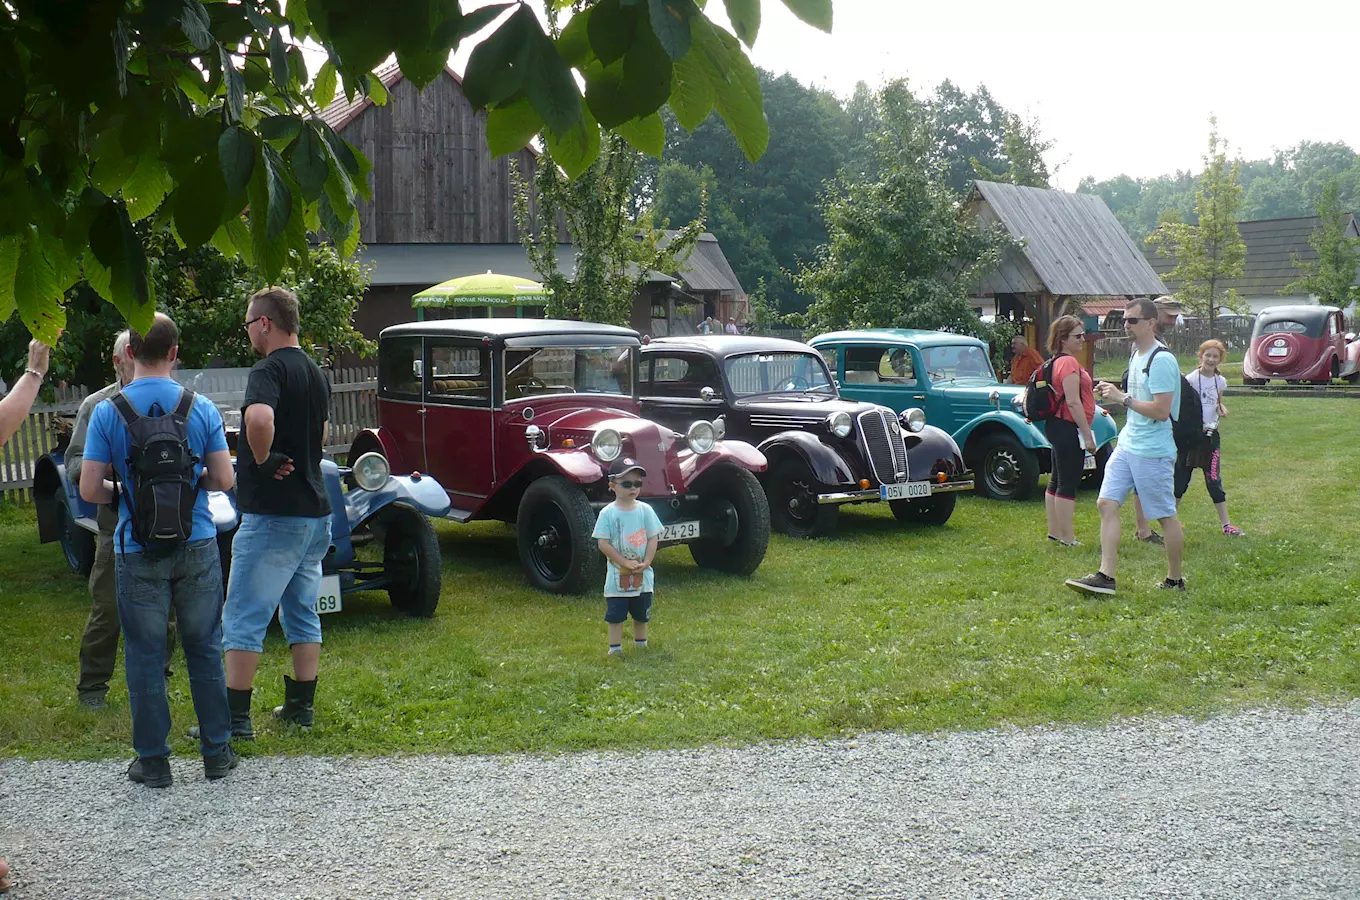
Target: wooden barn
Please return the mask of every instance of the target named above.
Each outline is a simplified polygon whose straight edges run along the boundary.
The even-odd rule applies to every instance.
[[[1083,315],[1083,303],[1110,298],[1155,297],[1167,292],[1160,279],[1102,199],[1096,196],[979,180],[967,201],[967,209],[986,225],[1001,224],[1021,245],[1006,252],[999,266],[984,279],[972,295],[979,310],[1002,318],[1027,319],[1030,344],[1042,348],[1051,322],[1063,314]]]
[[[322,111],[322,118],[373,162],[369,178],[373,201],[360,204],[360,262],[370,271],[370,286],[355,316],[355,327],[371,339],[387,326],[415,319],[410,297],[422,290],[452,278],[490,271],[537,279],[520,242],[513,206],[516,189],[511,173],[512,159],[526,179],[532,176],[536,153],[529,147],[509,156],[493,158],[486,141],[486,112],[475,112],[462,91],[461,79],[451,68],[420,92],[392,62],[375,72],[388,90],[388,103],[379,107],[368,98],[339,99]],[[632,324],[638,331],[655,334],[686,333],[706,314],[744,317],[746,296],[712,235],[706,234],[680,273],[653,273],[648,287],[635,297]],[[542,305],[523,304],[515,306],[472,306],[425,310],[426,316],[542,316]],[[570,276],[576,260],[567,230],[559,223],[558,267]]]

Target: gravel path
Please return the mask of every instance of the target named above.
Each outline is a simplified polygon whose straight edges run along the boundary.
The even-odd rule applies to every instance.
[[[430,898],[854,897],[929,898],[1360,898],[1360,701],[1344,707],[1255,712],[1208,720],[1138,720],[1099,729],[1046,728],[937,735],[871,735],[853,741],[780,743],[749,748],[546,757],[278,758],[245,760],[230,780],[208,785],[196,760],[176,759],[173,789],[142,789],[123,780],[124,763],[0,762],[0,851],[15,867],[14,900],[99,897]]]

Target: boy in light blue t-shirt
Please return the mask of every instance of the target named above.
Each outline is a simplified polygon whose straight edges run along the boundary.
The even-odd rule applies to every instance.
[[[646,647],[654,586],[653,562],[663,525],[649,504],[637,502],[647,470],[631,459],[621,457],[611,465],[609,479],[616,500],[601,510],[592,535],[608,562],[604,591],[610,656],[621,653],[623,623],[631,614],[636,647]]]

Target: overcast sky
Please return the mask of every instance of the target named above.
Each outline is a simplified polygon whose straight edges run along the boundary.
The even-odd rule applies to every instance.
[[[1087,174],[1101,180],[1121,174],[1144,178],[1202,167],[1211,114],[1218,116],[1220,135],[1230,141],[1230,153],[1246,159],[1264,158],[1302,141],[1342,141],[1360,151],[1360,0],[1146,0],[1116,4],[1069,0],[834,0],[834,27],[830,36],[798,21],[779,0],[762,0],[762,23],[751,57],[758,66],[849,96],[858,80],[877,85],[890,78],[907,77],[919,94],[948,79],[970,92],[983,84],[1004,107],[1040,122],[1043,135],[1055,143],[1047,157],[1058,187],[1070,190]],[[708,0],[707,13],[726,26],[723,0]],[[464,43],[453,63],[462,72],[472,43]],[[494,0],[474,0],[465,7],[486,5]]]

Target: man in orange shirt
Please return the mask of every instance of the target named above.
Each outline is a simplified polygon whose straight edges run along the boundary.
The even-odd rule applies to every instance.
[[[1012,351],[1011,374],[1010,379],[1011,383],[1023,385],[1027,384],[1033,372],[1043,365],[1044,359],[1038,352],[1029,346],[1022,335],[1017,335],[1012,338],[1011,347]]]

